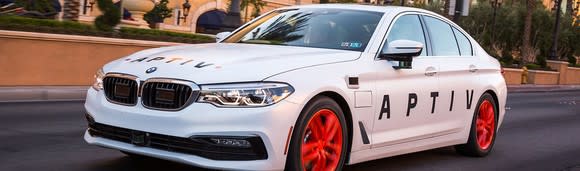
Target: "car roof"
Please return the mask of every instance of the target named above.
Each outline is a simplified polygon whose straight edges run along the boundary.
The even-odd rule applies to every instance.
[[[310,4],[306,5],[291,6],[280,8],[282,9],[286,9],[307,8],[319,8],[342,9],[357,10],[366,11],[381,12],[385,13],[390,12],[414,11],[435,14],[430,11],[417,8],[408,7],[396,6],[382,6],[374,5],[354,4]]]

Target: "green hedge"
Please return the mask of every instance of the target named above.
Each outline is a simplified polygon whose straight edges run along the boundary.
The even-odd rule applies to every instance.
[[[5,26],[3,25],[25,26],[32,27],[36,26],[43,27],[64,28],[73,30],[77,30],[94,29],[92,26],[76,22],[66,21],[59,22],[59,21],[44,19],[38,19],[30,18],[15,16],[0,16],[0,25]]]
[[[76,35],[92,36],[116,38],[145,40],[187,43],[208,43],[215,42],[215,39],[208,36],[194,34],[170,32],[168,31],[155,30],[131,28],[122,28],[117,32],[111,32],[99,31],[94,26],[70,21],[60,21],[28,18],[16,16],[0,16],[0,29],[7,30],[37,32],[61,34]]]
[[[538,64],[530,63],[531,64],[527,64],[525,65],[528,70],[536,70],[551,71],[558,71],[549,67],[550,66],[542,67],[542,66]]]

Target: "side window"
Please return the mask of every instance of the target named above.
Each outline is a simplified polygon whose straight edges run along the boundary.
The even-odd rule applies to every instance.
[[[433,18],[425,15],[424,19],[427,27],[429,31],[432,45],[433,52],[435,56],[460,56],[459,50],[454,34],[450,25],[438,19]]]
[[[387,36],[387,41],[383,48],[386,48],[389,43],[396,40],[410,40],[419,42],[426,46],[424,34],[422,26],[418,15],[405,15],[398,18],[397,20],[390,29],[390,31]],[[422,51],[420,56],[426,56],[426,47]]]
[[[458,43],[461,56],[473,56],[471,43],[470,43],[468,38],[462,33],[458,30],[454,28],[453,27],[453,31],[457,40],[457,44]]]

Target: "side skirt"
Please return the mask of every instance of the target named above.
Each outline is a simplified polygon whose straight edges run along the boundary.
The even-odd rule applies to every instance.
[[[355,151],[351,152],[350,161],[349,159],[348,165],[350,165],[367,161],[389,157],[405,154],[422,151],[444,147],[465,143],[465,138],[461,131],[457,133],[425,139],[404,143],[387,146],[378,147],[354,152]]]

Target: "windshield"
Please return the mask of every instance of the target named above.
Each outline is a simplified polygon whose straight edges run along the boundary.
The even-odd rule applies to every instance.
[[[223,42],[230,43],[240,43],[265,44],[310,47],[336,49],[359,51],[363,51],[370,39],[383,14],[378,12],[337,9],[296,9],[292,10],[280,10],[270,13],[248,25],[242,29],[230,36]]]

